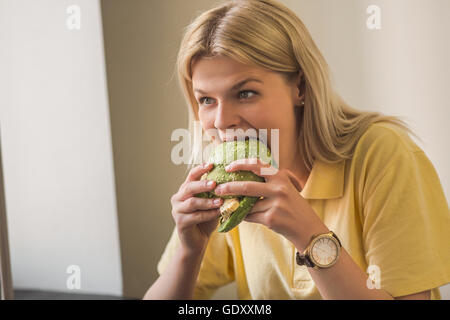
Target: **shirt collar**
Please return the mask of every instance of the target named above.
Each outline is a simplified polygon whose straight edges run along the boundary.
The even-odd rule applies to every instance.
[[[342,197],[344,188],[345,160],[335,163],[328,163],[315,159],[313,166],[304,188],[300,193],[303,198],[308,199],[330,199]]]

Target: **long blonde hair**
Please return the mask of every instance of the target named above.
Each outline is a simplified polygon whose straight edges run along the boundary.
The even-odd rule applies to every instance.
[[[220,5],[202,13],[186,27],[177,58],[177,69],[179,83],[189,105],[190,122],[189,127],[192,133],[194,119],[199,121],[197,104],[192,87],[192,63],[201,57],[226,56],[244,64],[262,67],[280,74],[290,81],[295,78],[299,72],[303,72],[305,93],[304,100],[305,104],[297,114],[298,144],[306,168],[311,171],[315,158],[332,164],[352,157],[358,140],[372,123],[383,121],[395,124],[417,137],[399,117],[384,115],[378,112],[370,112],[357,110],[349,106],[332,88],[329,67],[305,26],[297,15],[277,0],[229,0]],[[203,142],[196,141],[194,145],[190,162],[191,168],[194,164],[200,147]]]

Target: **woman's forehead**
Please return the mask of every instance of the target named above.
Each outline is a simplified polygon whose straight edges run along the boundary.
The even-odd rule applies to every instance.
[[[252,65],[242,63],[233,59],[226,57],[219,56],[217,57],[206,57],[198,59],[193,65],[192,70],[192,76],[193,80],[196,78],[201,77],[205,75],[220,74],[224,75],[240,73],[246,72],[250,72],[254,74],[262,75],[268,71],[260,67]]]

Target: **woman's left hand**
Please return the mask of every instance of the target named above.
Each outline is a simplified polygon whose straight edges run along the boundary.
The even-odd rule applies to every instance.
[[[265,178],[266,182],[242,181],[235,181],[221,184],[213,191],[219,195],[244,195],[264,198],[257,201],[245,220],[249,222],[254,222],[262,224],[282,235],[296,246],[298,250],[304,250],[308,244],[312,235],[317,233],[328,232],[328,229],[316,214],[313,209],[305,199],[300,195],[301,185],[299,181],[291,171],[287,169],[278,169],[273,167],[269,164],[261,162],[259,159],[240,159],[231,163],[225,168],[227,172],[242,170],[247,170]]]

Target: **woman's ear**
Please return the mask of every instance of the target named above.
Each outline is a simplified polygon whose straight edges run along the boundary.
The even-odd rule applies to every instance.
[[[304,105],[305,91],[305,79],[304,74],[302,70],[300,70],[295,80],[294,97],[294,105],[299,106],[300,106]]]

